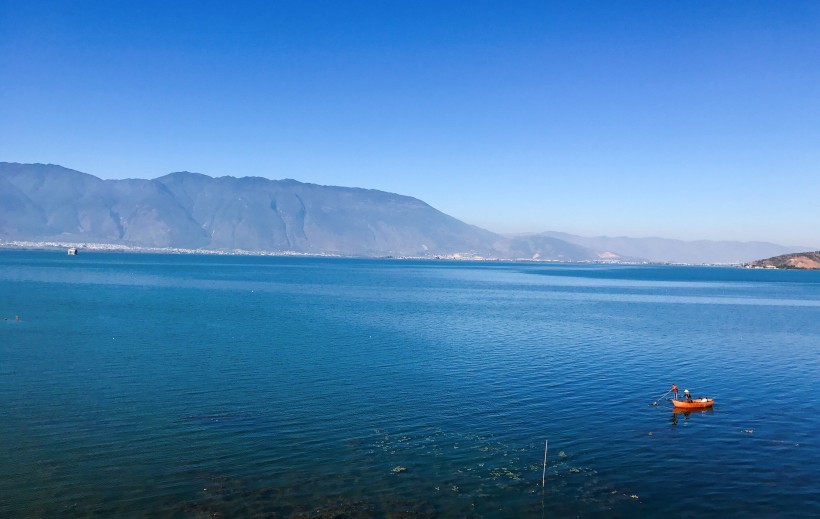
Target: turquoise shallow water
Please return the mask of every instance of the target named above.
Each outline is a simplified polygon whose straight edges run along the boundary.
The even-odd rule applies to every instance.
[[[543,516],[814,517],[820,515],[820,416],[820,273],[687,267],[575,265],[86,253],[72,258],[61,252],[0,251],[0,318],[0,379],[0,442],[0,516],[267,517],[502,517]],[[713,411],[675,414],[666,400],[650,406],[673,383],[717,399]],[[545,488],[541,487],[544,440],[550,440]]]

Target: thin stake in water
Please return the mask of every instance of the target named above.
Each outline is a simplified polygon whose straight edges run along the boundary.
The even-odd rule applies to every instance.
[[[542,476],[542,488],[546,487],[545,486],[545,476],[547,457],[548,443],[548,439],[545,439],[545,450],[543,467]]]

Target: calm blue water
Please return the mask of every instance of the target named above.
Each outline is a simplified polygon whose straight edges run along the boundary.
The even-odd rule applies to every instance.
[[[0,251],[0,318],[0,420],[0,517],[207,517],[452,517],[612,516],[739,517],[820,515],[820,273],[661,266],[610,266],[84,253],[72,258],[61,252]],[[660,396],[673,383],[717,400],[712,411],[676,415]],[[546,486],[541,486],[545,438],[549,440]]]

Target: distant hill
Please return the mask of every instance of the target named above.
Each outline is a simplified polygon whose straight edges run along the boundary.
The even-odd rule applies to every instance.
[[[547,236],[592,249],[604,251],[614,251],[623,257],[640,258],[659,263],[714,264],[740,264],[758,258],[790,253],[806,249],[802,247],[790,247],[764,242],[712,241],[707,240],[687,241],[653,237],[647,238],[612,237],[581,237],[559,232],[546,232],[537,236]]]
[[[754,261],[746,265],[752,268],[764,268],[795,269],[820,270],[820,251],[805,252],[781,255],[761,260]]]
[[[504,236],[464,223],[412,197],[375,190],[310,184],[291,180],[273,180],[257,177],[211,177],[197,173],[177,172],[154,179],[107,180],[56,165],[0,163],[0,241],[95,243],[133,247],[236,250],[375,257],[389,256],[482,258],[553,261],[638,261],[708,263],[745,263],[757,258],[797,251],[774,244],[729,242],[686,242],[656,238],[586,238],[560,233]]]

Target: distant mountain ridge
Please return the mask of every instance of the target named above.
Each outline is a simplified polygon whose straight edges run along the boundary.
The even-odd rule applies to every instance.
[[[82,241],[150,247],[168,247],[288,251],[366,256],[436,254],[458,251],[489,254],[497,235],[459,221],[414,198],[372,190],[312,185],[290,180],[271,180],[255,177],[213,177],[187,172],[174,173],[155,179],[102,180],[87,174],[52,165],[0,163],[0,237],[7,239]]]
[[[750,260],[743,258],[757,258],[792,252],[806,249],[802,247],[790,247],[764,242],[714,241],[707,240],[687,241],[654,237],[642,238],[620,237],[581,237],[559,232],[545,232],[540,235],[561,239],[568,242],[597,250],[612,250],[625,257],[649,258],[652,262],[697,264],[701,263],[730,264],[742,263]]]
[[[197,173],[177,172],[154,179],[103,180],[92,175],[54,165],[0,162],[0,241],[101,243],[137,247],[264,251],[379,257],[383,256],[450,257],[571,261],[652,261],[700,263],[739,262],[796,251],[775,244],[727,242],[682,242],[674,240],[617,238],[586,238],[559,233],[506,237],[457,220],[412,197],[368,189],[316,185],[290,180],[274,180],[258,177],[211,177]]]

